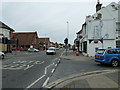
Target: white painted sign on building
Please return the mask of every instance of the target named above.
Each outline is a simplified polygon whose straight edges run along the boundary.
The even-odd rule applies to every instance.
[[[114,35],[115,31],[115,24],[114,20],[110,19],[112,20],[92,20],[88,22],[88,39],[102,39],[100,38],[109,39],[114,39],[115,37],[115,33]]]

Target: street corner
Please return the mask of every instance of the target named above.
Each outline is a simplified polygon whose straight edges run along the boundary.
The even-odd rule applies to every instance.
[[[117,82],[115,82],[113,78],[115,77],[110,78],[111,74],[110,76],[111,73],[115,75],[117,74],[115,73],[119,70],[100,70],[98,71],[86,72],[82,73],[74,74],[64,77],[52,82],[48,83],[49,84],[45,86],[42,88],[47,88],[51,89],[56,88],[82,88],[80,87],[85,88],[118,88],[118,86]],[[108,84],[108,85],[105,84],[109,83]],[[100,83],[104,83],[102,84],[101,84]],[[101,85],[99,86],[99,84]],[[107,75],[109,76],[106,76]],[[94,81],[96,82],[93,82]],[[110,85],[112,86],[109,86]]]

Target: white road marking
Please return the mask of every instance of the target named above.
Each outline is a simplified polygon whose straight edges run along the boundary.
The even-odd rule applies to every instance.
[[[47,68],[48,68],[53,65],[54,65],[54,61],[53,63],[45,67],[45,71],[44,74],[47,74]]]
[[[33,61],[29,61],[29,63],[35,62]]]
[[[51,73],[53,73],[55,70],[56,69],[52,69]]]
[[[44,77],[46,76],[44,75],[42,76],[29,85],[25,88],[30,88],[40,80]]]
[[[40,62],[41,61],[37,61],[33,64],[39,64]]]
[[[45,61],[43,61],[40,63],[40,61],[36,61],[35,64],[43,64]]]
[[[66,51],[63,51],[61,55],[60,56],[60,57],[64,55],[62,54]]]
[[[57,66],[57,64],[54,65]]]
[[[46,84],[47,85],[48,82],[50,78],[48,77],[45,81],[42,86],[43,88]]]
[[[34,65],[32,65],[30,66],[30,65],[27,65],[27,68],[23,69],[26,70],[34,66]],[[44,63],[44,61],[41,62],[41,63],[39,63],[39,64],[43,64]],[[35,64],[37,63],[35,62]],[[38,61],[37,61],[38,62]],[[38,64],[38,63],[37,64]]]
[[[23,69],[26,70],[34,66],[34,65],[29,66],[31,65],[27,65],[27,68]]]

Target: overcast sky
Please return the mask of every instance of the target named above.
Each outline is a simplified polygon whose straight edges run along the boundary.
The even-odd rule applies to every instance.
[[[73,43],[73,42],[76,37],[76,33],[80,30],[82,25],[84,22],[87,15],[91,15],[95,13],[95,9],[97,1],[98,0],[48,0],[23,0],[25,1],[19,0],[2,0],[4,1],[0,2],[0,8],[2,4],[2,10],[1,8],[0,11],[2,11],[2,15],[0,17],[0,21],[2,21],[9,26],[14,29],[15,29],[15,32],[31,32],[37,31],[39,37],[50,37],[50,40],[54,42],[56,42],[63,43],[63,42],[67,35],[67,20],[69,23],[69,41],[72,45]],[[118,3],[119,0],[100,0],[104,7],[105,6],[109,4],[114,1],[114,2]]]

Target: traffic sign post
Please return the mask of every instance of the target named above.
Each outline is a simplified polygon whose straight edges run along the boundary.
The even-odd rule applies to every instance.
[[[66,51],[66,55],[67,57],[67,53],[68,45],[67,47],[68,43],[68,38],[65,38],[64,43],[65,43]]]

